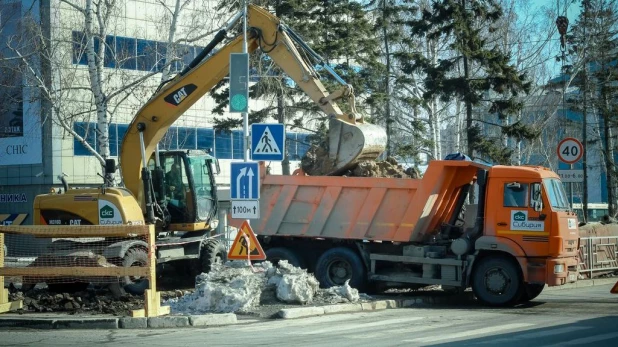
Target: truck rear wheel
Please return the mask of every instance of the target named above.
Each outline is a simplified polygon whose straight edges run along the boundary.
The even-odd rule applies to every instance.
[[[521,297],[523,290],[523,282],[519,269],[514,260],[501,256],[487,256],[479,260],[474,269],[472,281],[472,288],[475,295],[479,300],[488,305],[493,306],[503,306],[515,304]]]
[[[303,259],[292,250],[288,248],[282,247],[274,247],[276,248],[267,249],[265,252],[267,260],[271,262],[275,266],[277,266],[280,260],[287,260],[290,265],[301,268],[306,268],[306,264]]]
[[[357,253],[350,249],[345,247],[336,247],[328,250],[321,255],[317,261],[315,273],[322,287],[326,288],[344,285],[347,280],[349,280],[349,285],[362,291],[366,285],[366,269],[361,259]]]

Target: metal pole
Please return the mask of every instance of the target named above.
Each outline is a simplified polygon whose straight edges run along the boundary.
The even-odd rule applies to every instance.
[[[248,110],[247,112],[242,114],[243,118],[244,144],[244,160],[246,163],[249,159],[249,151],[250,147],[249,144],[250,138],[249,138],[248,115]],[[247,0],[243,0],[243,13],[244,11],[243,20],[243,53],[248,53],[247,34]],[[249,82],[250,71],[247,76],[247,87]],[[249,71],[249,65],[246,70]],[[247,104],[250,102],[247,100]],[[247,105],[247,111],[248,107]]]

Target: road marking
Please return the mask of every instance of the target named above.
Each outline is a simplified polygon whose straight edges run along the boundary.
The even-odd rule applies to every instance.
[[[478,335],[494,333],[500,331],[506,330],[517,329],[536,325],[535,324],[527,323],[513,323],[492,327],[490,327],[473,330],[456,333],[448,334],[440,336],[434,336],[414,339],[408,340],[404,340],[401,342],[416,342],[420,343],[427,342],[433,342],[445,340],[458,339],[471,336]]]
[[[419,325],[411,327],[394,329],[388,329],[387,331],[373,332],[363,332],[362,335],[357,334],[345,335],[345,338],[358,339],[363,339],[378,338],[384,336],[393,337],[400,334],[418,333],[421,332],[449,327],[453,327],[452,323],[448,324]]]
[[[511,342],[516,341],[522,339],[527,339],[538,338],[562,334],[565,334],[579,330],[583,330],[593,328],[591,327],[575,327],[571,326],[567,327],[549,330],[529,333],[506,338],[500,338],[480,343],[485,344],[493,344],[507,342]],[[544,328],[538,328],[541,329],[546,329]]]
[[[356,318],[346,314],[341,315],[309,317],[300,320],[281,320],[274,322],[262,322],[257,325],[250,325],[242,327],[235,329],[248,332],[253,331],[258,331],[275,330],[284,329],[288,327],[305,326],[311,326],[323,324],[328,324],[333,322],[354,320]]]
[[[557,344],[545,346],[544,347],[564,346],[569,345],[581,345],[600,341],[607,340],[613,338],[618,337],[618,333],[610,333],[606,334],[594,336],[583,338],[573,340],[566,342],[561,342]]]
[[[362,324],[357,324],[353,323],[346,326],[333,326],[326,328],[317,330],[313,330],[301,332],[293,332],[287,333],[293,335],[308,335],[323,334],[333,332],[338,333],[343,331],[352,330],[362,331],[366,328],[377,326],[385,327],[390,324],[395,324],[406,323],[419,320],[425,319],[425,317],[409,317],[407,318],[402,318],[386,320],[382,320],[374,322]]]

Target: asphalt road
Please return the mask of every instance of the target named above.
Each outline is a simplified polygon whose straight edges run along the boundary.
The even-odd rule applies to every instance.
[[[523,345],[538,346],[618,346],[618,295],[609,294],[610,285],[599,286],[546,292],[527,306],[507,309],[491,309],[473,303],[454,307],[439,307],[389,310],[373,312],[333,315],[292,320],[255,321],[233,326],[199,329],[194,328],[158,330],[69,330],[47,331],[28,330],[0,331],[0,346],[72,346],[107,345],[130,346],[141,345],[154,346],[326,346],[330,347],[359,346],[483,346],[519,347]]]

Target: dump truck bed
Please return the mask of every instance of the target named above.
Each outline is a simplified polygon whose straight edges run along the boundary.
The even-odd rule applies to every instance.
[[[479,168],[488,168],[480,164],[468,161],[431,161],[422,179],[379,178],[320,176],[294,176],[266,175],[263,167],[261,168],[260,219],[250,221],[255,234],[266,236],[270,235],[319,238],[356,239],[379,241],[423,241],[430,237],[451,215],[462,187],[470,183],[474,178]]]

